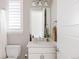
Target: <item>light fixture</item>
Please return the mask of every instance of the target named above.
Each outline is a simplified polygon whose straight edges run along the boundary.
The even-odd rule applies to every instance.
[[[32,6],[36,6],[36,2],[34,0],[32,3]]]
[[[45,1],[44,6],[48,6],[48,3],[46,2]]]
[[[42,6],[42,2],[40,1],[38,5],[38,6]]]
[[[47,0],[33,0],[32,2],[32,6],[35,7],[48,7],[48,3]]]

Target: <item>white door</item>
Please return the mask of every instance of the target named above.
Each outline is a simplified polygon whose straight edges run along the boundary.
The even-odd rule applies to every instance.
[[[58,27],[58,38],[57,47],[59,51],[57,53],[57,59],[79,59],[79,0],[58,0],[57,3],[57,17],[58,25],[57,23]]]

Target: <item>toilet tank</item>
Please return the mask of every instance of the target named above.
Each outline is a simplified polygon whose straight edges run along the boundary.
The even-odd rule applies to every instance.
[[[6,52],[9,59],[10,57],[13,58],[11,57],[16,58],[20,55],[21,47],[20,45],[7,45],[6,48]]]

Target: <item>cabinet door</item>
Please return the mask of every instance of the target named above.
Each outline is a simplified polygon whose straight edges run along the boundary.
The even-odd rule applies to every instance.
[[[29,59],[56,59],[56,54],[29,54]]]
[[[56,59],[56,54],[44,54],[44,59]]]
[[[28,59],[40,59],[40,55],[42,54],[29,54]]]

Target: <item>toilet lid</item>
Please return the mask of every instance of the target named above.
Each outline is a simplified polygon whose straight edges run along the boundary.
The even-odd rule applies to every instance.
[[[8,59],[18,59],[16,58],[5,58]]]

